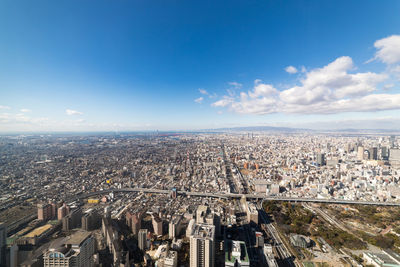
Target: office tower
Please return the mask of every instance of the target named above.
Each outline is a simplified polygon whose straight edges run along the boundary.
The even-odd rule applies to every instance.
[[[390,149],[390,153],[389,158],[391,161],[400,161],[400,149]]]
[[[136,235],[137,235],[139,230],[141,227],[141,213],[137,212],[133,214],[131,220],[131,229],[133,234]]]
[[[197,224],[194,227],[193,234],[190,238],[190,267],[214,267],[215,263],[215,226],[211,225]]]
[[[384,160],[388,160],[389,156],[388,149],[387,147],[381,147],[381,159]]]
[[[369,159],[373,160],[377,160],[378,159],[378,155],[377,151],[378,151],[377,147],[373,147],[369,149]]]
[[[364,148],[361,146],[359,146],[357,150],[357,160],[363,160],[364,156]]]
[[[390,148],[394,148],[395,144],[396,136],[392,135],[392,137],[391,135],[389,141],[390,143]]]
[[[347,143],[345,147],[345,151],[346,153],[350,153],[352,150],[352,144],[351,143]]]
[[[92,237],[90,232],[83,231],[79,231],[64,239],[57,242],[53,242],[49,249],[45,252],[43,256],[44,262],[44,267],[51,267],[55,266],[60,267],[90,267],[94,265],[93,256],[95,252],[95,245],[94,238]]]
[[[400,149],[390,149],[389,154],[389,159],[390,165],[396,168],[400,168]]]
[[[181,230],[181,216],[174,216],[171,220],[169,224],[169,228],[168,235],[169,233],[169,238],[172,239],[176,238],[179,234]]]
[[[152,222],[154,233],[154,234],[159,236],[162,235],[163,235],[163,223],[159,216],[157,214],[153,214],[152,217]]]
[[[146,229],[140,229],[138,233],[138,246],[142,251],[146,250],[147,246],[147,236],[148,230]]]
[[[317,156],[317,165],[320,166],[324,166],[325,164],[325,154],[321,153],[318,153]]]
[[[246,205],[247,220],[249,223],[252,222],[256,224],[258,224],[258,210],[255,204],[250,202]]]
[[[4,223],[0,223],[0,266],[6,266],[6,239],[7,235],[6,224]]]
[[[42,220],[46,221],[50,219],[51,219],[52,215],[52,206],[49,204],[45,203],[43,204],[39,204],[37,205],[38,211],[37,209],[38,215],[38,220]]]

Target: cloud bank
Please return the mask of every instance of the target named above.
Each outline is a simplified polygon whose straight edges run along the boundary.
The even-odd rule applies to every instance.
[[[279,90],[270,84],[263,83],[259,80],[255,80],[254,87],[248,91],[243,91],[235,95],[230,92],[210,105],[214,107],[224,107],[235,113],[246,114],[294,113],[299,114],[329,114],[347,112],[365,112],[400,109],[400,94],[387,94],[387,86],[383,83],[389,79],[391,73],[398,69],[400,74],[400,65],[396,65],[400,60],[400,36],[394,35],[375,42],[376,51],[375,58],[390,66],[390,73],[360,72],[354,72],[355,68],[352,58],[344,56],[338,58],[323,67],[309,70],[302,68],[303,75],[298,84],[285,90]],[[298,69],[289,65],[285,70],[289,73],[297,73]]]

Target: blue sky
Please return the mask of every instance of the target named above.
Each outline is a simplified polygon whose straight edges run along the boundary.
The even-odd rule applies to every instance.
[[[34,1],[3,0],[0,4],[0,131],[91,131],[114,130],[179,130],[262,125],[321,128],[353,127],[358,128],[400,128],[400,42],[400,1],[184,1],[99,1]]]

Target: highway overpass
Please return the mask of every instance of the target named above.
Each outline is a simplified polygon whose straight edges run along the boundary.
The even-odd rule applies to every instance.
[[[264,194],[246,194],[224,193],[213,193],[199,192],[177,191],[178,195],[190,196],[203,197],[208,197],[226,199],[236,199],[240,198],[244,196],[250,200],[261,200],[299,202],[321,203],[334,204],[354,204],[365,205],[388,206],[400,206],[400,202],[383,202],[361,201],[354,200],[332,199],[306,198],[300,198],[273,196],[267,196]],[[170,194],[172,190],[168,190],[145,188],[122,188],[118,189],[116,188],[114,189],[110,189],[93,192],[86,193],[74,196],[67,200],[68,203],[77,199],[83,199],[99,195],[103,195],[111,193],[111,192],[116,193],[142,192],[145,193],[166,194]]]

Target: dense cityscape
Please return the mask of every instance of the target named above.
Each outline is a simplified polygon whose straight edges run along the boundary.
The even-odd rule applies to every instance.
[[[47,135],[5,135],[0,138],[1,210],[1,261],[6,266],[271,266],[358,266],[370,264],[374,266],[399,266],[400,224],[398,220],[400,201],[400,158],[399,139],[394,135],[315,134],[305,133],[162,133],[154,132],[141,134]]]
[[[400,267],[400,0],[201,0],[0,0],[0,267]]]

